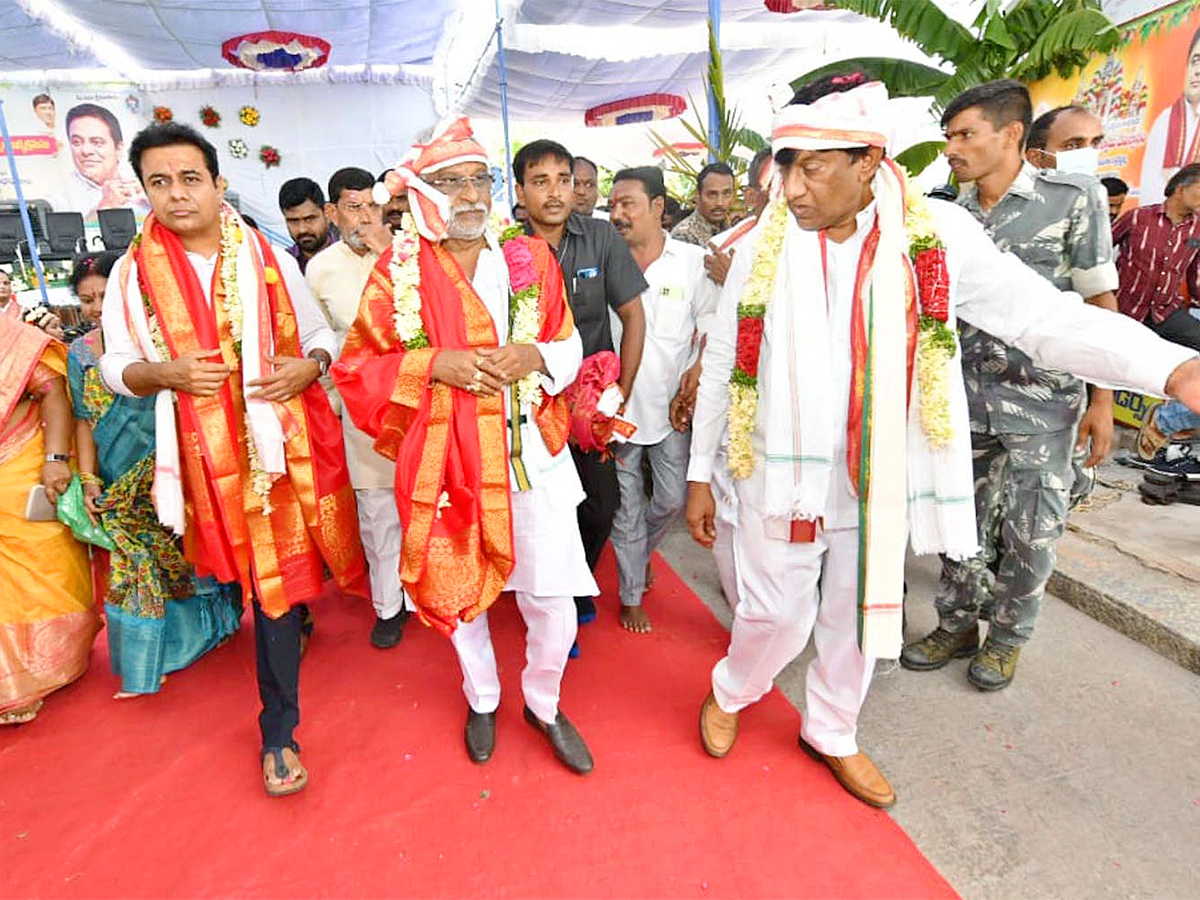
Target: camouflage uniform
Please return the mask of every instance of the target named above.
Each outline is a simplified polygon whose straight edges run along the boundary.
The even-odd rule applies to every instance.
[[[676,225],[670,233],[671,237],[683,242],[707,248],[708,243],[722,230],[724,226],[712,224],[701,215],[699,210],[695,210]]]
[[[1087,454],[1074,452],[1078,423],[1088,399],[1084,383],[1065,373],[1035,367],[1027,355],[974,327],[960,326],[963,371],[971,422],[980,554],[966,563],[944,559],[941,581],[935,601],[942,628],[959,634],[972,627],[981,615],[990,620],[994,639],[1018,646],[1028,640],[1055,560],[1054,544],[1063,532],[1076,473]],[[1036,169],[1026,163],[1002,199],[986,214],[980,207],[974,185],[967,186],[958,201],[981,222],[999,249],[1011,252],[1061,290],[1074,290],[1085,298],[1118,288],[1105,191],[1096,178]],[[1090,477],[1081,476],[1081,486],[1090,491]]]

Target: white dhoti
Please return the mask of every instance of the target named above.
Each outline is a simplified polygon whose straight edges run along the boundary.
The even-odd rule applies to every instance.
[[[720,587],[730,608],[735,608],[742,591],[739,583],[734,548],[734,534],[736,529],[738,504],[732,476],[729,472],[725,453],[723,448],[718,454],[710,485],[715,503],[714,527],[715,535],[712,549],[718,572]]]
[[[377,617],[390,620],[404,608],[415,612],[415,606],[403,590],[399,574],[401,541],[402,533],[394,491],[391,487],[380,489],[355,489],[361,541],[368,564],[372,601]]]
[[[712,687],[720,708],[735,713],[772,690],[774,678],[803,651],[811,635],[818,655],[807,670],[802,736],[820,752],[837,757],[857,754],[856,732],[857,718],[871,680],[875,660],[864,658],[857,642],[857,579],[859,534],[857,528],[822,531],[812,543],[792,543],[766,537],[760,514],[742,515],[732,537],[741,594],[736,606],[730,645],[726,656],[713,668]]]

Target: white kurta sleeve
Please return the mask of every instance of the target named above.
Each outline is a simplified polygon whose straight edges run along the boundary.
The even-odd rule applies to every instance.
[[[133,363],[146,361],[131,335],[125,318],[120,280],[120,264],[114,266],[106,287],[101,316],[101,326],[104,339],[105,352],[100,361],[101,378],[116,393],[131,397],[135,396],[125,383],[123,375],[126,368]],[[136,263],[131,266],[130,283],[137,285]]]
[[[958,317],[1027,353],[1038,366],[1066,371],[1093,384],[1162,396],[1167,380],[1176,367],[1196,355],[1193,350],[1168,342],[1127,316],[1084,304],[1078,294],[1059,291],[1009,253],[1001,253],[967,211],[941,201],[931,201],[948,254]]]
[[[294,309],[303,356],[317,349],[325,350],[334,361],[339,357],[337,338],[326,317],[314,297],[294,258],[289,253],[277,253],[276,258]]]
[[[723,288],[716,292],[715,310],[710,315],[701,374],[693,416],[690,458],[687,474],[688,481],[709,483],[725,429],[729,398],[728,386],[735,359],[737,324],[737,305],[749,275],[753,247],[748,240],[735,256]]]
[[[582,345],[578,330],[573,328],[571,335],[563,340],[548,342],[536,342],[535,345],[541,354],[546,370],[550,374],[541,374],[540,379],[542,388],[550,397],[560,393],[576,379],[582,360]]]
[[[1144,148],[1143,158],[1139,181],[1137,188],[1138,203],[1142,206],[1163,201],[1166,181],[1162,164],[1164,158],[1166,143],[1166,134],[1168,129],[1171,106],[1167,106],[1157,117],[1148,135]]]

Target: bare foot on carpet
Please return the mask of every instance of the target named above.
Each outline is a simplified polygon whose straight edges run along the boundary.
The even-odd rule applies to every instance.
[[[142,696],[146,696],[146,694],[137,692],[119,691],[113,695],[113,699],[119,700],[132,698]],[[160,677],[160,687],[165,684],[167,677],[165,674]]]
[[[646,566],[644,584],[644,593],[649,591],[653,585],[655,577],[650,561],[648,561]]]
[[[652,628],[650,619],[641,606],[622,606],[620,617],[621,624],[628,632],[640,634],[650,633]]]

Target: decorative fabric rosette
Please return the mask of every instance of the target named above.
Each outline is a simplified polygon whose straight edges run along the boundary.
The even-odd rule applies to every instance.
[[[261,117],[259,112],[256,107],[246,105],[241,108],[239,112],[239,118],[243,125],[250,127],[256,127],[259,123]]]
[[[264,145],[260,148],[259,157],[260,160],[266,168],[276,167],[280,165],[281,161],[281,154],[276,148],[270,145]]]
[[[916,365],[920,391],[921,424],[929,444],[936,449],[947,446],[953,436],[949,403],[951,367],[957,348],[956,335],[948,325],[950,297],[945,245],[939,237],[925,198],[911,189],[907,194],[906,224],[909,240],[909,256],[913,265],[920,310]]]
[[[757,246],[745,292],[739,301],[735,361],[729,384],[728,430],[729,434],[728,457],[730,472],[737,478],[746,478],[753,472],[754,456],[751,439],[756,419],[758,399],[758,368],[766,309],[774,290],[778,261],[782,253],[788,213],[786,203],[780,198],[773,201],[764,213],[767,223]]]
[[[219,127],[221,119],[220,113],[211,105],[205,105],[200,109],[199,116],[201,121],[206,127],[213,128]]]
[[[239,138],[234,138],[229,141],[227,146],[230,154],[233,158],[239,160],[244,159],[248,156],[249,148],[245,141]]]
[[[168,106],[155,106],[153,109],[153,118],[155,122],[161,124],[173,121],[173,112]]]

